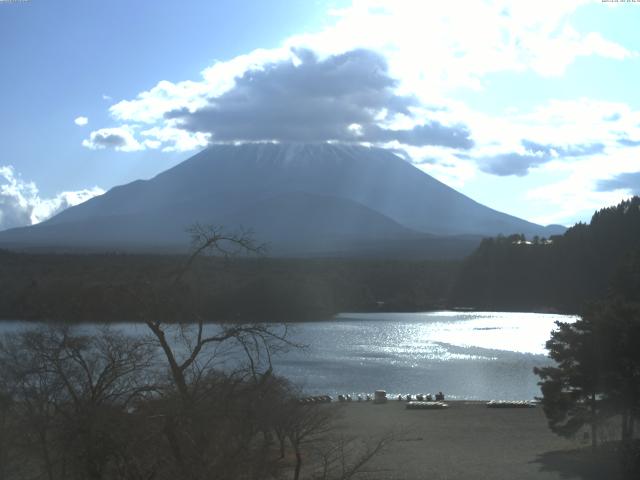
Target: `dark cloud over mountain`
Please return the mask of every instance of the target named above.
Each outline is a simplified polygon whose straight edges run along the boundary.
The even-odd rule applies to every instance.
[[[640,146],[640,140],[633,140],[626,138],[622,138],[618,140],[618,144],[629,147],[633,147]]]
[[[113,148],[122,147],[126,145],[127,141],[125,137],[117,133],[108,133],[99,131],[91,136],[91,142],[98,147],[109,148]]]
[[[389,76],[386,60],[377,53],[361,49],[319,60],[310,50],[299,50],[295,52],[299,62],[289,60],[267,65],[264,69],[248,71],[237,80],[233,88],[220,96],[210,99],[208,105],[193,112],[183,109],[169,112],[166,117],[177,119],[181,127],[191,131],[208,132],[212,134],[212,141],[252,141],[269,140],[292,141],[355,141],[381,143],[396,140],[404,144],[416,146],[435,145],[465,149],[473,147],[469,130],[463,125],[448,126],[436,121],[429,121],[409,129],[392,129],[381,126],[380,118],[386,113],[389,118],[400,113],[411,117],[410,107],[421,106],[415,97],[395,94],[397,81]]]
[[[604,144],[600,143],[594,143],[575,145],[562,146],[554,145],[546,145],[523,139],[522,144],[528,151],[535,153],[541,153],[546,156],[551,157],[554,150],[559,157],[574,157],[601,153],[604,149]]]
[[[635,195],[640,195],[640,172],[626,172],[618,175],[610,179],[598,181],[597,190],[600,191],[610,191],[622,189],[628,190]]]
[[[550,144],[542,144],[527,140],[522,140],[522,146],[526,149],[525,153],[511,152],[483,158],[479,159],[479,166],[482,171],[496,175],[503,176],[514,175],[519,176],[523,176],[527,174],[529,169],[547,162],[554,158],[571,157],[576,157],[601,153],[604,149],[604,145],[600,143],[561,146]]]
[[[522,154],[514,152],[510,152],[489,157],[485,157],[479,160],[479,168],[484,172],[500,176],[508,176],[510,175],[523,176],[527,174],[529,169],[543,163],[549,160],[545,156],[529,153]]]

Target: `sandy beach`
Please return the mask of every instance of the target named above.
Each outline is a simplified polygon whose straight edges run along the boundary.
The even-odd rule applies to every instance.
[[[354,402],[340,406],[339,428],[346,433],[356,435],[367,442],[394,430],[398,438],[368,464],[360,478],[419,480],[424,479],[583,479],[617,478],[617,474],[608,467],[609,463],[594,458],[589,447],[581,439],[569,440],[557,436],[548,429],[543,411],[540,407],[520,409],[487,409],[485,402],[472,402],[458,401],[448,402],[449,408],[441,410],[407,410],[405,402],[391,400],[385,404],[378,405],[368,402]]]

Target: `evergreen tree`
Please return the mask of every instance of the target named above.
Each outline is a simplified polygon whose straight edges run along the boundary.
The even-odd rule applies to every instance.
[[[640,413],[640,347],[640,305],[616,300],[594,304],[584,316],[595,326],[594,330],[599,348],[602,353],[600,368],[604,391],[603,400],[606,404],[607,410],[620,415],[621,423],[622,442],[627,445],[633,438],[635,421]]]
[[[585,302],[605,297],[612,286],[628,300],[640,301],[640,197],[636,196],[617,205],[595,212],[589,224],[579,223],[569,229],[561,236],[553,236],[549,240],[526,242],[523,235],[499,236],[494,239],[485,239],[471,256],[465,260],[456,279],[452,293],[452,304],[459,306],[473,307],[481,309],[524,310],[552,309],[565,312],[579,312],[584,306]]]
[[[628,446],[633,438],[635,421],[640,413],[640,309],[640,305],[616,300],[593,303],[576,323],[557,322],[558,329],[552,332],[551,338],[546,345],[551,358],[557,362],[556,366],[537,368],[533,371],[541,377],[542,403],[550,428],[559,435],[572,436],[586,425],[591,425],[592,446],[597,446],[597,427],[600,422],[615,415],[621,416],[622,443]]]
[[[551,338],[546,344],[550,356],[558,365],[534,369],[535,373],[541,377],[542,405],[550,427],[553,432],[566,437],[573,436],[586,425],[590,425],[592,445],[597,447],[597,426],[601,418],[600,406],[603,389],[600,366],[601,360],[594,335],[594,324],[589,316],[572,323],[564,322],[556,322],[558,328],[552,332]]]

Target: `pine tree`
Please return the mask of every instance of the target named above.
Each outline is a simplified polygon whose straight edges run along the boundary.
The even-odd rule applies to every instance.
[[[556,322],[558,328],[552,332],[551,338],[546,345],[550,357],[557,362],[557,366],[537,368],[533,371],[541,377],[542,404],[550,429],[561,436],[572,437],[586,425],[590,425],[592,446],[597,447],[597,427],[601,417],[600,407],[603,390],[603,383],[600,373],[600,357],[593,333],[593,323],[589,317],[578,320],[574,323]]]

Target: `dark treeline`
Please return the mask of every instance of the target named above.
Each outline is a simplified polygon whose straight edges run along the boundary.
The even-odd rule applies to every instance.
[[[607,296],[614,292],[629,301],[640,300],[640,197],[634,197],[613,207],[602,209],[594,214],[589,224],[580,223],[571,228],[562,236],[554,236],[549,239],[532,238],[529,242],[521,235],[485,239],[474,253],[463,263],[452,291],[452,303],[459,306],[468,306],[479,309],[524,310],[555,310],[563,312],[580,312],[586,302]]]
[[[204,315],[208,320],[263,321],[309,320],[328,317],[340,311],[416,311],[445,307],[460,262],[346,259],[277,259],[265,257],[223,259],[207,257],[197,258],[190,281],[192,289],[185,293],[188,302],[199,302]],[[0,318],[9,319],[84,321],[116,321],[137,320],[136,313],[139,300],[132,296],[122,294],[123,289],[154,283],[173,276],[187,256],[103,254],[31,254],[0,251]]]
[[[607,296],[613,290],[628,300],[638,300],[640,289],[640,197],[635,197],[618,205],[595,212],[589,224],[578,223],[561,236],[526,239],[521,234],[484,239],[477,250],[464,261],[430,261],[363,259],[280,259],[267,256],[224,259],[198,256],[193,269],[192,285],[183,296],[187,302],[197,302],[208,320],[259,321],[300,321],[327,318],[340,311],[421,311],[440,308],[467,307],[482,310],[493,310],[580,312],[586,302]],[[173,276],[188,257],[175,255],[88,254],[40,254],[0,251],[0,318],[17,319],[84,321],[119,321],[136,320],[137,298],[122,294],[123,289],[150,285]]]

